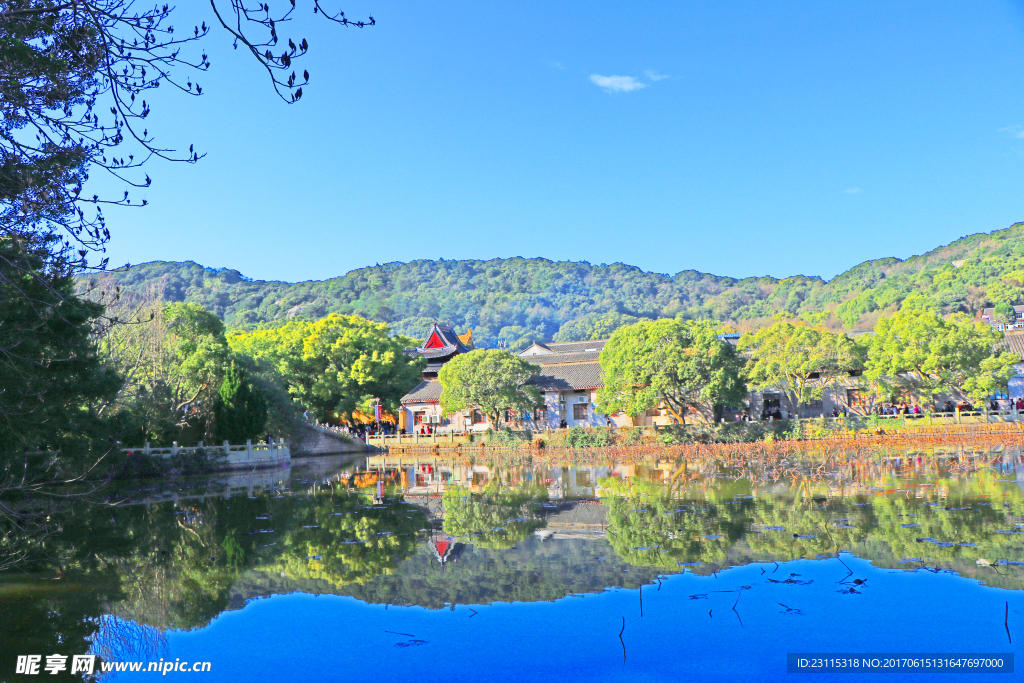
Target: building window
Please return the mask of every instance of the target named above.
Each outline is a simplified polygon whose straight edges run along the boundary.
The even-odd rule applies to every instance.
[[[862,406],[862,402],[859,390],[851,389],[847,389],[847,405],[852,408],[858,408]]]
[[[548,417],[547,410],[548,412],[547,406],[535,409],[534,414],[534,419],[537,421],[547,421]]]
[[[472,418],[473,424],[479,424],[484,422],[484,418],[482,414],[479,410],[473,410],[472,414]]]
[[[578,421],[581,420],[585,420],[587,417],[587,404],[578,404],[573,404],[573,419]]]
[[[425,411],[417,411],[413,413],[413,424],[417,426],[424,422],[426,414]]]

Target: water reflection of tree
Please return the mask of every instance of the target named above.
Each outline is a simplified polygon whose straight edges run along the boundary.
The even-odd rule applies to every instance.
[[[479,495],[473,495],[469,489],[458,486],[448,486],[442,497],[445,512],[444,531],[462,541],[482,548],[499,549],[510,548],[546,525],[539,515],[536,502],[546,498],[546,491],[543,487],[529,483],[514,487],[505,487],[493,480]]]
[[[393,502],[370,506],[370,497],[358,494],[340,494],[333,497],[323,497],[315,506],[304,508],[296,523],[283,539],[283,550],[268,568],[286,573],[290,578],[321,579],[336,586],[364,582],[376,576],[393,572],[399,562],[416,552],[416,533],[429,525],[426,515],[417,507]]]
[[[667,487],[657,482],[605,480],[600,483],[609,509],[609,539],[618,554],[635,565],[673,567],[698,561],[716,567],[726,564],[834,556],[838,550],[848,550],[881,566],[906,568],[945,566],[1001,587],[1024,588],[1024,573],[1016,566],[997,563],[1000,559],[1018,561],[1024,554],[1022,529],[1024,501],[1020,490],[988,471],[965,480],[932,478],[918,483],[886,476],[869,483],[880,495],[837,496],[827,482],[805,481],[791,488],[752,494],[748,480],[703,482],[703,489],[686,491],[681,498],[672,498]],[[989,561],[994,567],[976,566],[977,558]]]
[[[930,477],[919,481],[882,477],[858,482],[855,493],[843,499],[824,481],[758,492],[746,480],[712,479],[695,483],[681,493],[654,482],[607,480],[600,482],[608,511],[608,539],[621,561],[610,556],[604,541],[528,541],[537,546],[528,552],[506,550],[546,525],[536,501],[545,498],[544,488],[523,480],[508,486],[495,479],[479,496],[453,486],[445,493],[445,532],[476,546],[455,569],[441,572],[416,533],[429,525],[421,509],[403,504],[373,505],[361,495],[234,497],[195,504],[111,507],[85,505],[51,515],[52,535],[33,546],[38,561],[24,568],[18,594],[8,591],[0,602],[0,667],[27,651],[85,653],[93,645],[102,653],[151,652],[153,631],[124,629],[130,621],[156,629],[201,627],[227,608],[243,574],[250,584],[285,573],[289,578],[373,601],[440,606],[447,602],[554,599],[568,593],[636,581],[642,572],[619,570],[624,562],[644,568],[645,577],[678,569],[678,563],[703,562],[711,569],[744,562],[833,556],[837,548],[847,549],[879,566],[913,568],[922,565],[900,561],[920,557],[929,567],[944,566],[1001,587],[1024,589],[1024,570],[997,561],[1024,559],[1024,500],[1020,489],[993,473],[981,472],[964,479]],[[995,567],[977,567],[977,558],[987,558]]]
[[[5,595],[0,603],[0,612],[5,616],[0,621],[0,666],[7,676],[15,670],[17,655],[62,653],[67,654],[83,654],[89,651],[92,640],[99,628],[97,618],[105,602],[119,597],[116,578],[111,572],[102,576],[94,576],[87,590],[76,590],[55,582],[37,583],[29,590],[23,590],[13,595]]]
[[[166,655],[167,649],[166,634],[159,629],[110,615],[101,615],[96,620],[97,628],[91,640],[91,653],[106,661],[136,661]]]
[[[106,605],[123,598],[118,570],[112,560],[125,551],[125,538],[138,529],[137,520],[127,516],[120,527],[115,526],[117,515],[111,508],[84,503],[53,510],[45,516],[45,533],[39,534],[35,528],[22,529],[16,524],[4,528],[5,541],[25,551],[28,559],[17,568],[17,591],[4,591],[0,608],[0,670],[13,672],[17,655],[29,653],[52,653],[85,654],[100,628],[98,619]],[[16,536],[22,530],[25,536]]]
[[[160,628],[194,629],[203,626],[228,606],[232,585],[241,573],[270,560],[283,533],[290,526],[298,499],[290,497],[255,496],[207,500],[194,506],[174,507],[168,504],[157,505],[145,512],[140,506],[133,509],[142,512],[144,526],[132,538],[132,544],[113,560],[118,569],[125,598],[110,607],[113,614]]]
[[[406,561],[395,574],[382,576],[364,584],[351,584],[342,588],[339,593],[353,596],[360,600],[379,604],[416,605],[432,609],[442,609],[455,604],[485,605],[495,602],[531,602],[556,600],[578,593],[599,593],[612,586],[632,588],[653,582],[662,569],[631,566],[616,556],[602,537],[587,540],[571,539],[550,539],[543,541],[534,537],[519,541],[514,548],[494,549],[471,547],[460,556],[458,563],[441,568],[424,545],[414,557]]]
[[[861,495],[848,498],[826,498],[824,492],[805,487],[800,496],[765,496],[759,499],[755,514],[755,525],[748,537],[750,547],[775,559],[809,557],[834,553],[838,549],[846,549],[889,566],[911,558],[920,558],[924,564],[959,564],[972,567],[978,558],[991,560],[1018,558],[1023,555],[1021,533],[998,533],[1014,531],[1024,506],[1019,488],[1005,486],[994,474],[983,472],[967,480],[930,479],[925,487],[894,478],[884,478],[874,482],[880,490],[895,492],[872,496]]]
[[[25,644],[25,637],[52,644],[38,650],[86,652],[94,639],[101,652],[143,648],[140,657],[150,652],[149,635],[169,628],[190,629],[201,627],[229,607],[232,589],[242,574],[256,568],[287,573],[291,576],[323,578],[336,585],[367,579],[394,569],[400,561],[415,552],[415,533],[429,524],[420,509],[402,504],[372,507],[364,496],[275,497],[263,496],[209,499],[199,504],[110,507],[84,504],[51,523],[58,532],[46,540],[46,553],[27,569],[28,598],[6,597],[3,606],[16,606],[10,611],[26,618],[0,625],[0,641]],[[157,630],[129,630],[128,624],[150,626]],[[74,648],[58,644],[79,642]]]
[[[725,560],[730,546],[743,537],[754,502],[745,498],[726,501],[704,500],[681,500],[670,497],[668,489],[661,484],[641,481],[622,482],[609,477],[600,484],[607,499],[609,540],[618,555],[632,564],[644,566],[661,566],[675,569],[682,563],[720,564]]]

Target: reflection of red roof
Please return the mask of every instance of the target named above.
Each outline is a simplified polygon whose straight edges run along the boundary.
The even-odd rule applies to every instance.
[[[455,538],[441,531],[433,533],[429,541],[429,546],[435,558],[444,566],[450,559],[454,559],[460,553],[461,547],[457,542]]]

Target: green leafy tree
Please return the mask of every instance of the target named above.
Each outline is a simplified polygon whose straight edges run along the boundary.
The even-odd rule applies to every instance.
[[[371,399],[379,399],[388,411],[397,412],[401,397],[415,386],[421,377],[422,358],[413,359],[406,355],[401,341],[391,336],[387,325],[352,316],[333,314],[315,322],[296,320],[268,329],[234,333],[228,338],[232,348],[254,358],[270,361],[287,384],[290,393],[300,404],[312,409],[323,419],[330,411],[349,419],[356,410],[370,412]]]
[[[242,369],[232,363],[225,376],[214,404],[214,427],[217,440],[226,440],[233,444],[241,444],[247,440],[254,439],[261,433],[267,423],[267,402]]]
[[[617,329],[599,356],[605,385],[598,392],[597,401],[604,413],[622,412],[635,416],[664,404],[680,423],[685,423],[687,412],[696,412],[709,421],[720,417],[720,405],[739,403],[747,393],[741,375],[743,363],[732,346],[717,337],[713,324],[664,318],[656,321],[644,321]]]
[[[110,327],[101,343],[109,363],[127,379],[117,400],[119,411],[117,417],[124,425],[124,441],[130,445],[140,445],[145,441],[160,443],[183,439],[192,440],[212,435],[213,409],[218,392],[234,357],[227,344],[223,324],[217,316],[194,303],[157,304],[129,308],[122,318],[126,323]],[[123,313],[115,307],[113,314]]]
[[[1004,323],[1012,323],[1016,322],[1016,312],[1013,305],[1005,301],[996,304],[993,311],[995,320]]]
[[[1006,387],[1008,378],[1014,374],[1013,365],[1020,362],[1020,358],[1010,353],[994,351],[1002,336],[982,323],[973,321],[961,313],[943,319],[934,302],[922,297],[912,297],[907,300],[895,314],[880,318],[868,342],[868,357],[865,376],[890,393],[900,392],[932,398],[939,393],[964,394],[977,400]]]
[[[863,350],[844,333],[831,332],[821,327],[813,327],[781,321],[755,332],[743,335],[738,347],[749,355],[746,370],[751,385],[757,389],[774,388],[785,392],[792,406],[798,408],[807,402],[820,399],[825,388],[834,385],[851,370],[859,369],[863,364]]]
[[[543,404],[538,388],[529,384],[530,380],[539,373],[540,368],[507,351],[477,349],[457,356],[442,367],[438,375],[442,388],[440,404],[446,416],[458,411],[470,409],[480,410],[496,429],[500,427],[505,411],[526,412]]]
[[[613,332],[623,326],[635,323],[639,321],[637,317],[616,312],[610,312],[601,314],[595,313],[587,314],[577,319],[564,323],[553,337],[553,341],[562,342],[585,340],[608,339]]]
[[[995,304],[998,321],[1011,323],[1017,321],[1013,306],[1024,301],[1024,282],[1019,281],[1020,273],[1016,272],[1011,276],[987,282],[985,295],[987,299]]]

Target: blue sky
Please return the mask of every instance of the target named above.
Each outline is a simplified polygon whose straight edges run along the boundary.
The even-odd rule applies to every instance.
[[[300,105],[287,106],[276,99],[261,68],[216,29],[205,43],[214,68],[197,78],[205,94],[193,100],[162,89],[147,124],[162,143],[208,153],[197,166],[152,163],[146,209],[109,212],[111,262],[190,259],[213,267],[232,267],[255,279],[320,280],[369,264],[425,258],[540,257],[601,263],[623,262],[666,274],[691,269],[732,276],[807,274],[829,278],[866,259],[917,254],[971,233],[1000,229],[1024,218],[1024,10],[1020,2],[562,2],[405,2],[357,0],[340,5],[351,18],[373,14],[378,25],[361,31],[316,21],[307,2],[300,0],[298,17],[281,35],[308,39],[312,51],[297,64],[312,74]],[[178,27],[210,19],[205,2],[179,4]],[[123,189],[94,174],[96,189]]]

